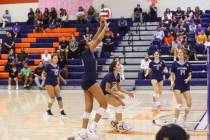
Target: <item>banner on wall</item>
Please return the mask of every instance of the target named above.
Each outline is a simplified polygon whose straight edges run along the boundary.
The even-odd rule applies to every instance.
[[[85,9],[88,10],[89,6],[93,4],[93,0],[39,0],[39,6],[42,11],[44,11],[45,8],[49,8],[54,7],[59,11],[60,8],[62,8],[66,9],[69,15],[76,15],[77,10],[78,12],[78,7],[81,6]]]

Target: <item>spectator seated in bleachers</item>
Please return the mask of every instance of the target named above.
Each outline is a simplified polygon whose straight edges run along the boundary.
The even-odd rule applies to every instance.
[[[187,11],[185,12],[185,16],[192,18],[194,15],[194,13],[192,9],[190,8],[192,7],[187,7]]]
[[[114,45],[113,47],[114,43],[114,36],[112,30],[111,32],[109,28],[107,28],[107,32],[106,30],[104,37],[102,41],[103,43],[102,52],[109,52],[109,55],[113,49]]]
[[[31,7],[29,13],[28,11],[28,15],[27,24],[29,25],[33,25],[35,22],[35,16],[34,12],[32,8]]]
[[[43,24],[44,28],[47,28],[49,25],[50,13],[48,8],[45,8],[42,19],[43,20]]]
[[[88,27],[85,27],[83,38],[85,40],[88,42],[90,42],[92,40],[93,34],[90,30],[91,29],[87,26]]]
[[[44,54],[41,55],[41,59],[44,65],[44,66],[50,63],[51,61],[51,54],[48,53],[48,50],[45,50]]]
[[[156,140],[189,140],[189,136],[183,128],[175,124],[169,124],[164,126],[157,132],[156,136]]]
[[[20,68],[23,68],[24,63],[28,62],[29,58],[28,59],[28,55],[29,54],[25,53],[25,49],[23,48],[21,48],[21,52],[18,54],[17,55],[17,65],[18,71],[22,69]]]
[[[14,80],[16,83],[16,90],[20,89],[19,88],[18,83],[18,72],[16,66],[17,65],[13,65],[11,71],[9,71],[9,75],[8,84],[8,89],[10,90],[11,89],[11,85]]]
[[[172,17],[173,15],[170,9],[168,8],[167,7],[164,13],[164,18],[163,16],[162,20],[169,19],[167,20],[172,20]]]
[[[28,63],[24,63],[24,67],[21,69],[20,73],[21,77],[23,80],[24,84],[24,88],[30,88],[31,85],[33,81],[32,76],[32,70],[29,68]]]
[[[15,47],[15,44],[14,39],[11,32],[9,31],[6,32],[6,37],[3,41],[3,45],[2,48],[1,53],[6,54],[8,54],[12,48],[14,51]]]
[[[201,33],[201,29],[202,31],[203,29],[201,24],[198,24],[195,30],[195,35],[198,35],[200,31]]]
[[[200,23],[201,17],[203,13],[201,9],[200,11],[200,9],[197,5],[197,7],[195,7],[194,16],[194,20],[195,20],[199,23]]]
[[[38,20],[42,21],[42,13],[40,9],[38,7],[35,12],[35,24]]]
[[[58,65],[61,72],[61,76],[65,78],[66,80],[68,77],[68,72],[67,63],[67,59],[64,54],[60,54],[59,56],[58,54]]]
[[[125,17],[121,17],[118,21],[118,31],[121,35],[125,35],[125,34],[127,31],[128,24],[126,19],[123,18]]]
[[[155,22],[157,19],[157,7],[154,5],[150,5],[149,11],[148,14],[150,23],[151,22]]]
[[[62,35],[61,40],[59,43],[59,49],[57,51],[58,55],[61,55],[59,56],[64,55],[67,60],[68,58],[69,47],[69,43],[66,39],[64,35],[63,37]]]
[[[194,34],[197,28],[197,26],[194,22],[194,20],[191,20],[190,25],[189,23],[188,29],[189,33],[193,33]]]
[[[53,6],[50,11],[49,18],[50,24],[52,21],[56,21],[58,17],[58,15],[56,10]]]
[[[44,32],[44,28],[43,21],[38,19],[39,20],[34,21],[36,22],[35,25],[35,31],[36,33],[40,33]]]
[[[151,61],[149,58],[148,54],[147,54],[143,57],[145,58],[141,60],[140,69],[139,75],[139,79],[149,79],[150,78],[149,75],[146,75],[149,68],[149,64]]]
[[[90,6],[87,12],[87,22],[89,23],[93,23],[98,22],[98,17],[99,15],[96,11],[93,6]]]
[[[178,21],[176,17],[174,16],[172,16],[172,21],[171,22],[170,29],[173,30],[173,28],[177,27],[178,23]]]
[[[169,17],[165,14],[161,22],[165,27],[167,30],[170,30],[171,20],[167,18]]]
[[[182,47],[185,51],[187,55],[188,59],[188,60],[193,61],[194,61],[198,60],[196,51],[188,42],[188,40],[186,36],[182,42]]]
[[[205,34],[204,30],[201,30],[201,33],[200,31],[196,37],[196,41],[197,45],[202,45],[206,42],[207,38],[206,34]]]
[[[176,37],[172,43],[171,53],[174,57],[174,62],[176,60],[177,54],[178,49],[180,49],[182,45],[182,39],[179,35],[178,37]]]
[[[134,8],[134,22],[138,22],[143,23],[143,11],[141,7],[140,8],[140,3],[139,5],[138,3],[136,8]]]
[[[163,40],[165,36],[164,31],[163,32],[159,26],[153,36],[153,41],[159,41],[157,42],[162,43]]]
[[[34,74],[34,80],[37,86],[40,90],[44,89],[45,79],[42,78],[42,73],[44,70],[44,66],[42,62],[40,61],[39,65],[38,66],[35,70],[33,76]]]
[[[9,72],[12,70],[12,66],[16,64],[16,59],[15,54],[13,50],[14,49],[11,49],[8,56],[8,59],[5,69],[8,73]]]
[[[78,12],[76,13],[77,19],[79,23],[85,23],[86,21],[85,16],[85,12],[83,7],[81,5],[78,9]]]
[[[74,35],[74,33],[72,33],[69,40],[69,57],[72,58],[78,58],[78,43]]]
[[[172,47],[172,43],[174,40],[174,38],[172,34],[170,33],[172,32],[168,32],[166,36],[164,38],[164,45],[170,48]]]
[[[20,26],[18,22],[17,21],[15,25],[14,25],[12,29],[14,37],[17,38],[19,37],[21,27]]]
[[[67,9],[63,9],[61,8],[60,18],[62,26],[63,27],[67,27],[68,22],[69,18],[68,14],[66,10]]]
[[[184,11],[182,11],[181,7],[177,7],[177,9],[175,13],[176,18],[179,19],[183,18],[184,16]]]
[[[11,23],[11,15],[10,15],[8,10],[5,10],[5,13],[3,14],[2,21],[2,28],[5,28],[6,27],[6,23]]]

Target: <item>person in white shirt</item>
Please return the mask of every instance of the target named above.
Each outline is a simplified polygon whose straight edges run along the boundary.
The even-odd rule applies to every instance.
[[[2,18],[2,28],[5,28],[6,27],[6,23],[10,23],[11,21],[11,15],[10,15],[8,10],[5,10],[5,13]]]
[[[51,54],[48,53],[48,49],[47,51],[46,49],[44,54],[42,54],[41,58],[44,65],[45,65],[51,62]]]
[[[162,41],[165,36],[164,32],[162,31],[160,27],[158,27],[157,30],[154,35],[154,40],[158,40]]]
[[[144,79],[148,79],[149,77],[149,75],[146,75],[146,72],[149,68],[149,64],[151,61],[149,58],[148,54],[145,54],[144,59],[141,60],[140,70],[139,77],[139,78]]]

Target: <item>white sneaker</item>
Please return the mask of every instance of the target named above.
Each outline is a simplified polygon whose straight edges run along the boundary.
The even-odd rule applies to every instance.
[[[88,140],[88,136],[86,135],[81,135],[79,132],[78,134],[68,137],[67,140]]]
[[[97,133],[96,128],[94,125],[90,125],[92,126],[88,127],[87,131],[88,139],[91,140],[99,140],[99,137]]]
[[[8,86],[8,90],[11,90],[11,86]]]
[[[116,128],[117,131],[131,131],[132,128],[128,126],[129,125],[124,122],[123,121],[120,125],[119,122]]]

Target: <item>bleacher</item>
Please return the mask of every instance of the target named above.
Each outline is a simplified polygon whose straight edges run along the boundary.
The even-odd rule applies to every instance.
[[[59,43],[60,37],[64,35],[68,39],[72,32],[76,35],[76,38],[78,41],[82,39],[84,33],[84,29],[87,25],[94,33],[97,29],[98,25],[97,23],[85,24],[79,24],[75,21],[69,21],[68,26],[67,28],[47,29],[46,29],[44,33],[34,33],[33,30],[33,26],[26,25],[26,23],[20,23],[21,27],[21,30],[20,37],[15,40],[16,44],[15,42],[16,53],[20,53],[20,48],[25,48],[26,53],[30,54],[29,55],[29,65],[33,72],[41,60],[41,54],[43,54],[46,49],[47,49],[49,53],[55,53],[56,50],[59,45]],[[68,80],[68,86],[80,86],[80,80],[82,76],[83,72],[83,68],[81,60],[77,59],[68,59],[67,62],[68,71],[69,71],[68,77],[67,82]],[[1,55],[0,66],[0,85],[7,85],[8,83],[8,76],[9,76],[7,72],[5,72],[5,66],[7,62],[8,56],[7,54],[3,54]],[[117,25],[118,19],[112,19],[108,22],[112,23],[109,26],[112,32],[113,30],[115,38],[115,41],[116,45],[121,38],[121,37],[116,35],[117,31]],[[106,59],[111,56],[107,55],[109,54],[105,54],[100,58],[98,60],[98,68],[97,68],[99,75],[102,70],[102,66],[106,64]],[[128,26],[132,26],[132,20],[130,19],[126,19],[128,22]],[[1,38],[4,38],[4,35],[1,35]],[[20,81],[20,84],[22,84],[22,81]]]

